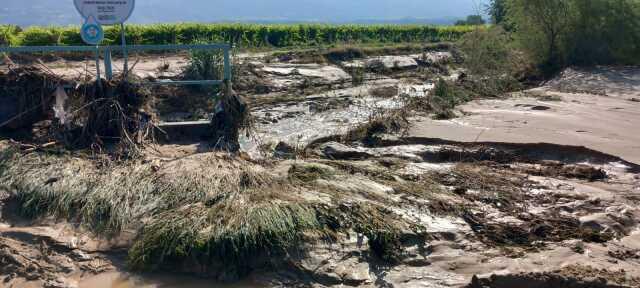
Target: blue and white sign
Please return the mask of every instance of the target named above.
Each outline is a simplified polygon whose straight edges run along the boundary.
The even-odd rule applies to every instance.
[[[93,16],[97,22],[102,25],[115,25],[124,23],[131,15],[135,6],[135,0],[74,0],[75,7],[85,20]]]
[[[103,41],[104,37],[104,33],[103,29],[101,25],[97,23],[93,17],[89,17],[81,28],[81,37],[84,42],[90,45],[99,45]]]

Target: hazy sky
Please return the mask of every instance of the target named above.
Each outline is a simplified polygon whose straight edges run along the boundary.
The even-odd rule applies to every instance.
[[[461,18],[476,11],[481,0],[137,0],[135,10],[130,22],[139,23],[172,22],[258,21],[263,20],[294,21],[343,22],[363,20],[391,20],[407,18],[432,19],[440,20],[444,19]],[[0,0],[0,24],[34,25],[65,24],[80,24],[80,19],[73,5],[73,0]]]

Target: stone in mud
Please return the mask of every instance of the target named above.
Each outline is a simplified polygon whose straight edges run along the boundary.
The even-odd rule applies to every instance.
[[[399,90],[398,86],[382,86],[380,87],[376,87],[369,89],[369,94],[370,94],[374,97],[386,98],[390,98],[395,96],[399,94]]]
[[[307,78],[314,78],[324,83],[330,83],[350,80],[351,76],[346,72],[338,67],[316,64],[285,64],[280,63],[276,64],[272,64],[266,65],[260,69],[261,72],[281,77],[286,77],[301,76]]]
[[[274,157],[282,159],[291,159],[295,158],[295,148],[289,144],[285,142],[281,141],[276,146],[274,150]]]
[[[409,56],[381,56],[366,60],[364,65],[366,69],[371,70],[400,70],[413,69],[418,67],[418,64],[416,60]]]
[[[371,279],[369,267],[369,263],[363,262],[359,262],[354,258],[350,258],[350,259],[342,263],[335,268],[335,273],[341,276],[343,284],[350,286],[357,286],[369,283],[371,282]]]
[[[421,64],[425,65],[429,65],[444,64],[448,62],[450,62],[453,57],[451,53],[449,52],[429,52],[431,53],[419,54],[413,55],[413,58]]]
[[[579,218],[580,224],[582,228],[601,233],[611,233],[620,236],[625,235],[631,232],[631,229],[637,225],[634,214],[624,209],[617,211],[616,207],[608,207],[605,213],[597,213],[584,216]]]
[[[355,148],[350,147],[336,142],[329,142],[320,146],[319,149],[325,157],[332,159],[341,160],[351,160],[364,159],[373,157],[373,155]]]

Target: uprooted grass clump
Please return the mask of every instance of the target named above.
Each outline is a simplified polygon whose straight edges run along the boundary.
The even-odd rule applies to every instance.
[[[311,185],[299,186],[299,182],[284,178],[275,178],[263,168],[252,163],[222,154],[211,153],[195,155],[167,162],[137,160],[99,164],[86,158],[71,154],[57,155],[42,153],[22,154],[18,149],[9,147],[0,152],[0,190],[12,191],[21,213],[34,219],[51,216],[77,223],[102,236],[117,236],[123,231],[135,231],[137,237],[129,251],[128,262],[132,269],[147,271],[170,269],[217,277],[236,279],[256,268],[262,268],[282,260],[289,251],[304,252],[306,244],[325,239],[335,239],[340,232],[355,231],[368,237],[371,254],[385,261],[396,261],[402,253],[402,239],[400,231],[408,226],[391,212],[372,204],[331,205],[315,203],[298,196],[301,189],[313,189]],[[327,171],[311,168],[302,170],[323,174]]]
[[[308,183],[314,181],[318,179],[323,179],[329,178],[336,173],[332,167],[317,163],[301,163],[292,165],[288,172],[289,178],[294,181],[298,180],[304,183]]]
[[[381,260],[393,263],[401,259],[403,249],[399,230],[390,216],[392,213],[381,208],[368,205],[340,205],[336,208],[318,204],[298,202],[246,202],[236,201],[221,201],[212,205],[194,204],[167,211],[157,215],[144,227],[138,240],[129,252],[129,263],[133,269],[154,271],[163,268],[169,263],[179,263],[192,267],[198,267],[198,271],[185,270],[200,274],[220,276],[219,272],[224,271],[225,277],[237,278],[247,274],[254,268],[278,264],[283,255],[304,253],[308,244],[320,240],[329,240],[335,238],[337,232],[351,229],[366,236],[369,240],[370,251]]]
[[[22,205],[21,210],[26,216],[37,217],[47,215],[53,215],[86,224],[91,229],[103,234],[115,234],[128,227],[137,225],[139,220],[149,215],[190,203],[214,201],[250,188],[276,182],[254,166],[241,161],[229,161],[213,155],[206,157],[189,158],[159,166],[132,161],[100,167],[95,162],[75,156],[60,156],[34,153],[22,155],[15,149],[6,149],[0,155],[0,171],[1,187],[9,191],[16,191],[16,197]]]
[[[440,78],[436,83],[433,90],[432,89],[426,97],[414,98],[410,99],[409,108],[428,113],[433,113],[435,119],[448,119],[456,117],[454,110],[456,106],[469,101],[472,100],[472,93],[461,86]]]
[[[155,270],[169,263],[193,262],[214,272],[220,269],[241,275],[247,273],[256,262],[269,262],[266,257],[282,255],[289,249],[301,247],[305,231],[322,229],[315,210],[306,205],[293,203],[281,203],[277,204],[265,203],[260,204],[225,201],[212,205],[194,204],[163,212],[157,215],[144,228],[139,239],[129,252],[129,263],[132,268],[140,270]],[[191,271],[199,274],[204,271]]]
[[[358,141],[367,144],[372,145],[376,143],[379,135],[387,133],[390,134],[406,134],[409,128],[409,117],[411,116],[411,112],[407,109],[402,108],[400,109],[386,110],[376,111],[370,115],[367,121],[351,129],[342,137],[344,142],[354,142]]]

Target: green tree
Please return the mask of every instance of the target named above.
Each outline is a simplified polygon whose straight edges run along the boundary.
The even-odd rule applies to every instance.
[[[567,52],[570,63],[587,65],[594,64],[623,63],[637,63],[640,56],[640,24],[639,1],[627,0],[596,0],[584,1],[572,0],[573,17],[571,27],[571,32],[567,34],[568,42]]]
[[[521,49],[533,57],[534,61],[541,64],[549,72],[567,65],[620,64],[640,64],[640,0],[506,0],[508,24],[512,29]]]
[[[507,4],[508,18],[516,31],[515,36],[525,51],[530,52],[534,59],[543,64],[545,70],[551,71],[560,67],[564,62],[562,45],[569,27],[571,16],[570,1],[566,0],[509,0]]]
[[[457,25],[474,25],[472,26],[478,25],[482,25],[486,24],[486,22],[482,17],[481,15],[471,15],[467,16],[466,20],[460,20],[455,23]]]
[[[507,14],[506,5],[506,0],[491,0],[489,4],[487,5],[487,9],[486,11],[488,15],[490,15],[492,23],[497,24],[503,24],[506,19]]]

